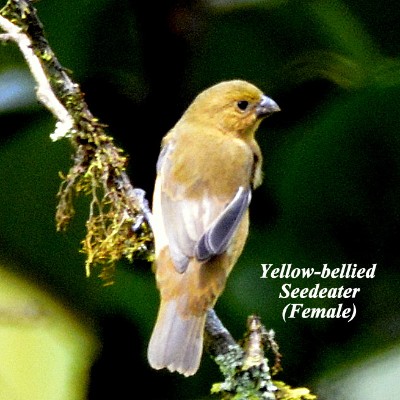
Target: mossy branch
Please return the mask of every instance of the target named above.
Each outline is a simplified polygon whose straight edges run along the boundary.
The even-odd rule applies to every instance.
[[[140,257],[151,261],[153,244],[149,209],[143,191],[133,187],[126,173],[127,158],[122,150],[116,147],[112,138],[105,131],[106,125],[102,124],[91,113],[78,84],[74,82],[59,62],[44,36],[43,27],[31,2],[27,0],[9,0],[0,13],[0,26],[4,32],[0,37],[4,41],[14,41],[19,47],[26,60],[37,85],[36,89],[38,98],[52,113],[57,119],[56,130],[51,136],[54,141],[68,136],[74,148],[74,164],[66,175],[62,175],[62,181],[58,194],[59,202],[56,213],[57,230],[65,230],[74,214],[74,200],[81,192],[90,198],[90,211],[86,224],[87,232],[82,244],[82,250],[86,255],[86,271],[88,276],[95,265],[102,265],[101,276],[107,284],[111,282],[116,262],[124,257],[129,260]]]
[[[218,365],[225,379],[224,382],[216,383],[212,386],[211,392],[219,395],[222,400],[316,400],[316,396],[310,393],[307,388],[292,388],[283,382],[273,380],[272,376],[276,375],[281,369],[281,356],[278,345],[274,338],[274,332],[266,330],[258,316],[253,315],[248,317],[247,330],[242,340],[237,343],[218,318],[214,310],[210,310],[207,315],[205,335],[205,348]],[[270,368],[266,354],[269,350],[274,358],[274,365]]]
[[[98,121],[90,111],[78,84],[73,81],[66,70],[62,67],[45,38],[42,25],[30,0],[9,0],[0,12],[0,28],[4,33],[0,34],[0,40],[16,42],[23,54],[37,85],[36,90],[38,99],[57,119],[55,132],[51,134],[52,141],[68,137],[74,149],[73,165],[66,175],[61,175],[62,181],[58,194],[59,203],[56,212],[57,230],[65,230],[74,215],[74,200],[81,193],[90,197],[89,215],[86,224],[87,232],[82,244],[82,250],[86,255],[86,271],[88,276],[96,265],[102,266],[100,275],[107,283],[111,283],[117,261],[124,257],[131,261],[137,257],[153,260],[153,237],[151,227],[151,215],[144,191],[133,187],[126,173],[127,158],[122,150],[115,146],[113,138],[106,133],[106,126]],[[247,333],[240,344],[236,342],[220,321],[214,311],[210,310],[207,316],[205,335],[205,347],[221,369],[226,381],[212,385],[212,392],[220,395],[222,399],[247,399],[312,400],[316,398],[305,388],[293,389],[281,382],[273,381],[271,376],[280,369],[280,355],[272,331],[267,331],[256,316],[249,317]],[[275,366],[270,370],[265,353],[270,349],[275,358]]]

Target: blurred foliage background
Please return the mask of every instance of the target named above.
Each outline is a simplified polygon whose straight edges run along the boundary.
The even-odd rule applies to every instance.
[[[400,229],[400,142],[399,104],[400,90],[399,27],[400,9],[394,0],[383,3],[370,0],[336,1],[169,0],[154,2],[95,0],[41,0],[36,5],[50,44],[63,66],[71,70],[75,80],[81,84],[92,112],[109,126],[109,131],[130,157],[129,174],[135,186],[143,188],[151,199],[160,140],[200,90],[223,79],[240,78],[254,82],[278,103],[283,111],[262,124],[257,136],[265,157],[265,183],[255,192],[251,206],[251,232],[247,246],[215,310],[236,339],[241,337],[248,314],[257,313],[268,328],[274,328],[283,356],[283,370],[278,377],[295,386],[307,386],[322,399],[398,399],[400,364],[399,249]],[[12,44],[0,47],[0,259],[3,287],[0,294],[0,399],[63,399],[136,398],[138,390],[146,390],[150,399],[207,399],[211,384],[222,379],[217,368],[205,354],[199,373],[191,379],[148,368],[145,350],[157,312],[158,298],[150,265],[145,263],[119,264],[114,285],[105,288],[97,277],[85,278],[83,255],[79,251],[89,204],[83,199],[79,201],[76,217],[66,234],[56,234],[54,218],[60,171],[69,171],[71,150],[68,140],[52,143],[48,137],[54,128],[54,119],[35,100],[34,84],[18,50]],[[310,288],[317,282],[329,287],[361,287],[361,291],[354,300],[331,299],[303,300],[308,307],[333,307],[339,303],[356,304],[357,316],[351,323],[338,319],[294,319],[283,322],[281,313],[288,300],[278,298],[283,283]],[[261,263],[290,263],[298,267],[340,266],[344,263],[356,263],[360,268],[378,264],[375,279],[333,280],[261,280]],[[43,338],[53,330],[62,352]],[[17,356],[10,349],[21,352],[22,343],[26,344],[37,352]],[[20,378],[10,370],[10,364],[28,369]],[[26,330],[42,339],[17,336]],[[58,390],[45,390],[50,380]],[[59,339],[61,331],[71,342]]]

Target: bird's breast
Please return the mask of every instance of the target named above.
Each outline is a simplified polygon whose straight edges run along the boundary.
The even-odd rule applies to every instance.
[[[200,192],[207,191],[215,196],[230,199],[236,192],[240,186],[248,187],[250,183],[254,160],[253,153],[249,145],[240,139],[221,134],[214,134],[209,132],[201,135],[183,135],[175,143],[174,150],[170,156],[169,178],[185,190],[182,194],[188,198],[197,198]]]

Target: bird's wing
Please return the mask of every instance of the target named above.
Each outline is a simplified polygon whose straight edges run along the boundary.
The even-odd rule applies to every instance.
[[[247,209],[251,199],[251,192],[249,188],[240,187],[234,197],[214,221],[210,227],[205,231],[196,244],[195,251],[196,258],[201,261],[211,258],[212,256],[221,254],[225,251],[241,220],[243,215]]]
[[[181,186],[172,180],[169,175],[170,164],[168,155],[173,151],[173,143],[166,145],[162,150],[157,165],[159,183],[156,187],[156,196],[159,200],[159,210],[161,215],[155,217],[162,219],[163,229],[168,242],[169,250],[177,271],[182,273],[186,270],[190,257],[195,257],[200,261],[204,261],[216,255],[223,253],[227,248],[242,218],[248,207],[251,197],[251,188],[239,187],[236,193],[229,199],[223,199],[213,196],[202,183],[199,179],[192,184],[203,189],[194,197],[188,198],[185,194],[186,187]]]

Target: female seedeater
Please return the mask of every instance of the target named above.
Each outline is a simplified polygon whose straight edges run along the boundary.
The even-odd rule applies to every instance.
[[[226,280],[244,246],[248,233],[248,208],[251,197],[251,191],[261,183],[262,176],[261,172],[262,156],[254,135],[262,119],[279,110],[278,105],[252,84],[239,80],[221,82],[199,94],[177,123],[163,139],[161,152],[157,164],[157,176],[153,200],[153,226],[156,253],[155,270],[157,285],[160,291],[161,302],[157,319],[148,348],[149,364],[155,369],[167,368],[171,371],[178,371],[186,376],[193,375],[198,369],[203,349],[203,334],[207,310],[213,307],[224,288]]]

